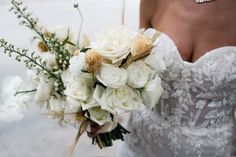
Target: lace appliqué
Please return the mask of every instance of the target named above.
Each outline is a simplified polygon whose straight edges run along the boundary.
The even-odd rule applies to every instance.
[[[236,47],[230,46],[219,48],[211,51],[207,53],[194,63],[190,63],[183,61],[174,43],[164,32],[157,40],[158,51],[154,53],[162,53],[166,60],[167,67],[167,71],[160,74],[164,91],[160,100],[153,111],[144,111],[134,112],[131,117],[130,123],[131,129],[131,134],[126,136],[126,141],[121,152],[131,157],[179,157],[199,157],[222,156],[227,157],[236,156],[235,152],[236,142],[236,128],[234,116],[234,111],[236,103]]]

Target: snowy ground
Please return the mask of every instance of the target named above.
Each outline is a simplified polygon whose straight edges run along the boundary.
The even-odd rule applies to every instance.
[[[0,124],[0,157],[66,157],[70,146],[77,131],[73,128],[69,127],[63,128],[59,127],[55,121],[51,120],[46,117],[39,115],[42,111],[31,106],[30,111],[31,113],[23,120],[19,122],[8,124]],[[41,23],[50,28],[52,28],[58,25],[64,25],[66,24],[76,29],[80,22],[78,14],[73,8],[73,4],[77,2],[79,3],[82,11],[84,13],[85,21],[83,32],[86,32],[90,37],[96,31],[102,29],[105,25],[114,24],[120,24],[121,6],[121,0],[80,0],[76,1],[70,0],[25,0],[25,2],[41,20]],[[16,18],[8,10],[10,6],[9,0],[0,0],[0,38],[3,37],[9,41],[21,47],[28,47],[33,48],[33,45],[29,41],[31,34],[28,30],[21,26],[18,26]],[[103,150],[102,151],[90,145],[90,140],[83,136],[77,146],[74,156],[82,157],[115,156],[118,143],[116,143],[114,147]],[[25,71],[23,64],[19,64],[14,61],[14,59],[9,58],[0,51],[0,82],[8,75],[24,75]],[[133,29],[137,29],[138,23],[138,18],[139,0],[127,0],[126,25]]]

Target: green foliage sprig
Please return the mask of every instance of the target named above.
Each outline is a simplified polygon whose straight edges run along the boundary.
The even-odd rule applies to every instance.
[[[65,48],[65,44],[69,43],[68,38],[61,42],[60,43],[58,39],[57,39],[55,34],[51,34],[50,37],[46,37],[45,39],[46,45],[50,51],[50,52],[55,54],[56,56],[56,57],[58,64],[59,68],[64,71],[65,70],[67,69],[69,65],[69,61],[71,57],[71,55],[67,49]]]
[[[30,11],[28,10],[26,6],[23,6],[23,3],[15,0],[12,0],[11,2],[13,6],[10,10],[11,11],[15,14],[20,21],[20,24],[25,26],[27,27],[36,33],[37,37],[34,38],[37,39],[37,38],[42,41],[50,52],[55,54],[60,70],[64,70],[63,71],[67,69],[69,65],[69,59],[71,58],[71,54],[70,54],[68,49],[64,46],[67,44],[71,44],[69,45],[75,46],[76,45],[69,41],[69,38],[68,38],[61,42],[62,41],[59,41],[54,33],[47,32],[47,30],[42,26],[40,26],[39,21],[38,19],[34,17]],[[69,36],[69,31],[68,34]]]
[[[32,12],[28,10],[28,9],[25,5],[24,7],[22,2],[15,1],[17,0],[12,0],[11,2],[13,6],[11,7],[9,11],[12,11],[17,17],[20,21],[19,22],[20,25],[23,25],[34,31],[41,39],[44,43],[45,42],[45,38],[43,32],[45,31],[44,27],[43,27],[39,25],[39,20],[37,18],[33,17]]]
[[[42,58],[36,55],[35,52],[32,52],[29,56],[28,51],[30,50],[26,49],[23,49],[17,48],[16,49],[14,45],[10,44],[6,41],[4,39],[0,39],[0,48],[2,48],[4,49],[4,53],[9,55],[11,58],[14,53],[16,57],[14,58],[19,62],[24,61],[26,66],[28,69],[32,69],[36,70],[37,73],[44,72],[44,74],[48,76],[48,78],[60,79],[59,75],[56,75],[53,71],[48,69],[46,66],[46,62],[42,60]]]

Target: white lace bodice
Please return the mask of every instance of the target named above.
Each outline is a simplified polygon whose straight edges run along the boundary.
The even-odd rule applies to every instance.
[[[157,40],[156,53],[161,53],[165,58],[167,65],[167,70],[160,74],[164,91],[160,100],[153,111],[142,111],[132,113],[129,124],[131,132],[126,138],[126,142],[122,144],[118,156],[139,157],[203,157],[219,156],[223,157],[230,156],[236,156],[235,150],[236,144],[236,128],[234,116],[234,110],[236,103],[236,46],[227,46],[215,49],[207,53],[192,64],[183,60],[175,44],[166,34],[162,33]]]

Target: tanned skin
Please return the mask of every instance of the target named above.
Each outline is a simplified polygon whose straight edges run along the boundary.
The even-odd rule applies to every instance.
[[[208,3],[198,4],[193,0],[141,0],[140,5],[140,28],[154,28],[158,30],[167,34],[175,43],[184,61],[194,62],[204,55],[205,53],[214,49],[226,46],[236,46],[236,0],[217,0]]]

